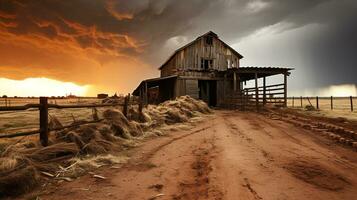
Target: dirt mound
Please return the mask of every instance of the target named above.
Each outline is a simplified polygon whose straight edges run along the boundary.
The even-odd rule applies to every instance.
[[[78,125],[78,121],[73,123],[74,127],[55,132],[50,139],[50,146],[46,147],[41,147],[38,143],[30,142],[17,142],[14,144],[4,146],[0,156],[0,196],[5,196],[19,194],[27,191],[40,183],[41,178],[40,174],[44,174],[51,177],[55,177],[67,175],[73,177],[83,174],[89,167],[91,168],[102,165],[90,158],[106,155],[110,152],[116,152],[128,147],[135,146],[137,138],[145,137],[145,135],[161,135],[155,128],[182,122],[187,122],[190,118],[205,114],[211,113],[210,109],[204,102],[196,100],[188,96],[183,96],[171,101],[167,101],[158,105],[150,105],[143,110],[143,114],[138,113],[137,109],[129,108],[129,118],[125,117],[120,110],[113,108],[105,110],[102,114],[103,118],[101,122],[83,125]],[[63,127],[61,123],[55,116],[50,116],[50,124],[51,129],[55,129]],[[98,112],[96,109],[92,114],[93,120],[98,120]],[[105,158],[105,160],[114,160],[111,158]]]
[[[324,189],[335,191],[343,189],[346,186],[350,184],[345,178],[338,174],[330,171],[322,166],[315,163],[313,163],[305,161],[296,161],[286,166],[286,169],[295,177],[303,181]]]

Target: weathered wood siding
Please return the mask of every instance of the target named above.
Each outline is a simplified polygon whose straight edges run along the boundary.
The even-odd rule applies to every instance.
[[[201,37],[188,46],[177,52],[161,69],[161,75],[162,77],[171,75],[176,74],[180,71],[195,70],[205,70],[201,65],[201,59],[212,60],[212,66],[209,70],[217,70],[222,71],[227,70],[228,64],[232,67],[239,67],[239,57],[232,52],[228,47],[217,38],[213,37],[212,45],[207,45],[205,41],[205,37]]]
[[[183,81],[185,81],[185,94],[197,99],[199,98],[199,93],[198,80],[191,80],[187,79]]]
[[[180,79],[180,78],[176,80],[175,89],[175,97],[177,97],[181,96],[186,95],[185,91],[186,91],[185,85],[185,81],[184,79]]]

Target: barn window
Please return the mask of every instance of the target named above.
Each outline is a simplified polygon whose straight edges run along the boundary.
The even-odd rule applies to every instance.
[[[231,68],[231,60],[229,59],[227,59],[227,68]]]
[[[203,69],[207,70],[213,67],[213,60],[211,59],[207,59],[201,58],[201,69]]]
[[[209,36],[207,36],[206,35],[205,40],[206,45],[212,46],[213,44],[213,37]]]

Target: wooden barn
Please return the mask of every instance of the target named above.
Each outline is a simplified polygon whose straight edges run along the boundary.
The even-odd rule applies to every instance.
[[[161,74],[159,78],[148,79],[141,82],[139,86],[134,90],[133,95],[140,96],[145,103],[158,103],[184,95],[188,95],[194,98],[203,100],[211,106],[226,107],[235,107],[242,108],[252,105],[259,107],[268,103],[276,103],[286,107],[287,95],[287,77],[290,73],[291,68],[253,67],[240,67],[240,60],[244,57],[220,39],[216,33],[208,32],[186,45],[175,51],[159,68]],[[280,74],[284,76],[283,83],[272,85],[266,85],[266,77]],[[251,88],[244,88],[244,83],[250,80],[255,80],[255,85]],[[263,83],[260,87],[257,80],[263,78]],[[156,91],[156,94],[150,94]],[[154,96],[156,99],[150,98]]]

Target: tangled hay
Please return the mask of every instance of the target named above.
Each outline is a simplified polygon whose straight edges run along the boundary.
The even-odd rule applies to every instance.
[[[35,186],[39,183],[39,176],[37,171],[35,167],[31,165],[28,160],[23,157],[17,156],[12,157],[8,157],[0,158],[0,197],[3,197],[13,195],[17,195],[25,192],[29,190]]]
[[[116,156],[109,154],[105,155],[92,156],[80,157],[76,157],[70,160],[71,163],[73,163],[70,168],[66,169],[68,170],[63,170],[60,172],[62,176],[68,177],[75,178],[84,174],[88,171],[89,171],[105,166],[107,166],[115,164],[121,164],[126,163],[129,158],[124,156]]]
[[[317,110],[314,106],[310,105],[306,105],[305,108],[305,110],[310,111],[316,111]]]
[[[142,114],[138,113],[137,109],[129,108],[128,117],[127,119],[120,110],[114,108],[106,110],[102,113],[104,119],[100,122],[91,124],[82,125],[78,125],[78,121],[74,122],[75,127],[69,128],[55,132],[54,137],[51,137],[50,146],[46,147],[42,147],[38,144],[30,141],[20,142],[10,145],[2,145],[0,153],[0,197],[24,193],[40,183],[42,174],[73,177],[80,175],[91,169],[105,165],[126,162],[123,158],[118,158],[108,154],[112,152],[117,152],[123,149],[136,146],[139,138],[153,135],[158,136],[165,134],[156,128],[189,121],[191,119],[198,119],[200,115],[212,113],[210,109],[204,102],[196,100],[188,96],[183,96],[171,101],[167,101],[157,105],[150,105],[144,109]],[[54,129],[63,127],[59,120],[55,117],[51,115],[50,122],[50,128]],[[91,113],[94,120],[98,120],[97,109]],[[175,127],[178,128],[185,128],[184,124]]]
[[[144,115],[145,121],[149,127],[153,128],[164,125],[169,125],[177,123],[187,122],[190,118],[198,116],[201,114],[208,114],[212,112],[208,106],[203,101],[194,99],[189,96],[181,96],[171,101],[167,101],[162,103],[158,105],[151,105],[144,111]]]

